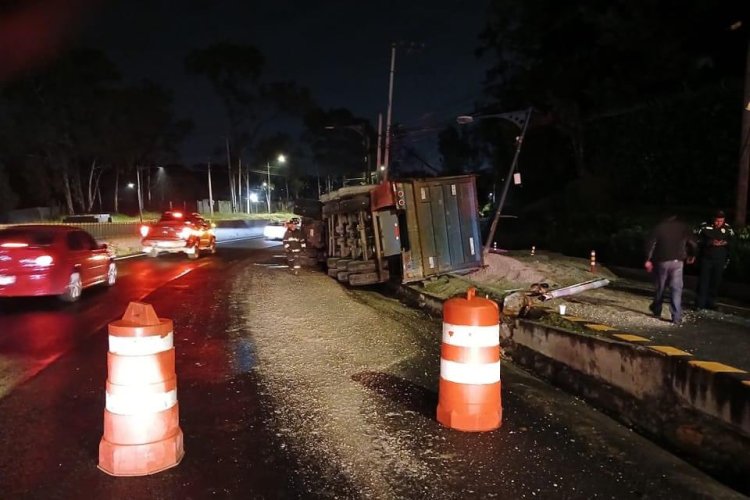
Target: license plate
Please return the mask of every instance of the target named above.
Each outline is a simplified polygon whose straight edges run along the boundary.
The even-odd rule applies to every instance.
[[[16,276],[0,276],[0,285],[9,285],[14,284],[16,280]]]

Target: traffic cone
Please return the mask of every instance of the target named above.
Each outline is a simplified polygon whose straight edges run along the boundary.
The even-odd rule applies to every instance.
[[[501,427],[502,418],[499,331],[499,309],[497,303],[487,299],[475,297],[476,290],[469,287],[466,298],[452,298],[445,302],[443,309],[443,330],[441,350],[439,392],[437,415],[438,422],[447,427],[465,431],[486,431]]]
[[[106,385],[106,407],[104,413],[104,432],[99,447],[99,469],[113,476],[136,476],[152,474],[176,466],[184,456],[183,434],[179,426],[179,414],[176,390],[175,351],[173,345],[173,322],[168,319],[159,318],[150,304],[131,302],[121,320],[109,324],[108,378]]]

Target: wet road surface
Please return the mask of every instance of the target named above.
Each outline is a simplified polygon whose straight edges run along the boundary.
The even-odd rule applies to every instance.
[[[25,383],[16,378],[0,401],[0,489],[3,498],[111,498],[116,499],[299,498],[741,498],[708,477],[582,403],[505,363],[503,367],[504,426],[497,431],[475,434],[448,430],[436,423],[439,323],[371,290],[348,290],[321,273],[306,270],[297,277],[277,267],[279,250],[261,241],[227,244],[217,256],[191,261],[175,258],[134,260],[122,266],[122,280],[114,290],[87,293],[73,308],[41,301],[20,306],[4,316],[0,354],[9,360],[22,353],[22,366],[41,366],[33,377],[24,370]],[[159,315],[174,320],[180,414],[186,453],[181,465],[150,477],[112,478],[96,468],[99,441],[102,435],[107,342],[106,323],[122,314],[128,301],[139,299],[152,304]],[[8,338],[6,323],[22,334],[20,339]]]

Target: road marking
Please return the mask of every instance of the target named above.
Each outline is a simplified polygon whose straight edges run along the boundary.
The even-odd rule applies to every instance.
[[[721,363],[717,362],[707,361],[690,361],[689,363],[694,366],[701,368],[714,373],[747,373],[746,371]]]
[[[619,339],[631,342],[648,342],[651,340],[640,336],[631,334],[624,333],[622,334],[613,334],[613,336],[619,338]]]
[[[651,349],[660,352],[669,356],[692,356],[692,354],[682,350],[669,346],[647,346]]]
[[[593,330],[598,331],[604,332],[617,330],[618,329],[609,326],[598,324],[593,324],[589,323],[584,325],[586,327]]]

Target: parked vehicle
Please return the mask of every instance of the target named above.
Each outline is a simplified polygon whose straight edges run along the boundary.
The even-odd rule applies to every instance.
[[[264,227],[263,234],[265,240],[275,240],[282,241],[287,229],[287,223],[290,221],[270,221]],[[295,217],[290,220],[294,221],[298,228],[304,230],[302,226],[302,222],[299,217]]]
[[[483,264],[479,227],[475,177],[469,175],[426,179],[405,179],[373,185],[345,187],[322,196],[317,207],[308,200],[300,203],[295,208],[295,213],[308,218],[307,226],[313,233],[305,232],[309,258],[325,262],[330,276],[353,285],[365,285],[385,282],[393,277],[404,283],[411,282],[446,273],[477,268]]]
[[[205,220],[199,213],[186,213],[175,211],[168,211],[163,213],[160,219],[154,225],[141,225],[142,251],[152,257],[158,257],[162,252],[173,253],[185,253],[190,259],[197,259],[202,251],[212,254],[216,253],[216,239],[212,224]]]
[[[18,225],[0,231],[0,297],[57,295],[64,301],[73,302],[79,299],[84,289],[97,284],[114,285],[117,279],[117,267],[114,261],[114,254],[108,249],[106,244],[98,244],[90,234],[79,228],[62,225]]]

